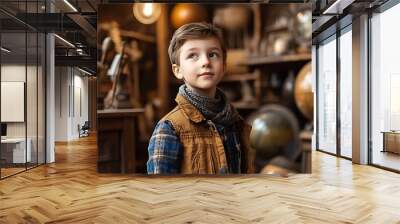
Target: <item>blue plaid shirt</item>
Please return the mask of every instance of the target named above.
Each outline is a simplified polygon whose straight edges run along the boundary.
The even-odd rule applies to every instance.
[[[183,147],[170,121],[166,120],[158,122],[152,135],[148,147],[149,159],[147,163],[147,170],[148,174],[176,174],[180,173],[180,167],[183,156]],[[228,165],[229,173],[240,173],[240,148],[238,134],[233,127],[226,128],[226,127],[216,124],[217,130],[222,138]]]

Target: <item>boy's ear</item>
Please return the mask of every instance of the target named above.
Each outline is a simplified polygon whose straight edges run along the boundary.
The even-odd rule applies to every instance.
[[[172,64],[172,70],[176,78],[181,79],[183,78],[183,76],[179,71],[180,67],[179,69],[179,65],[175,64]]]

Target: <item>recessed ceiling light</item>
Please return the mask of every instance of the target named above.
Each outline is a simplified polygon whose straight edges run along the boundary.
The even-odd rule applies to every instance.
[[[65,4],[69,6],[74,12],[78,12],[78,10],[67,0],[63,0]]]
[[[77,67],[78,69],[79,70],[84,73],[90,76],[94,75],[93,74],[85,70],[80,68],[81,67]]]
[[[53,35],[63,42],[73,48],[77,47],[70,42],[60,36],[56,34]]]
[[[3,51],[7,53],[10,53],[12,51],[4,47],[1,47],[1,49],[0,47],[1,51]]]
[[[354,2],[356,0],[337,0],[326,9],[322,14],[326,15],[331,14],[342,14],[344,9]]]

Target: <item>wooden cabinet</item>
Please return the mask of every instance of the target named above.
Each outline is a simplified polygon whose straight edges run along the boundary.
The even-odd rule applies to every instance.
[[[261,100],[261,104],[278,103],[290,107],[295,107],[294,102],[294,82],[300,69],[311,60],[311,54],[289,54],[289,55],[258,57],[249,57],[245,64],[254,69],[258,69],[261,76],[260,92],[262,92]],[[293,75],[293,80],[289,80],[290,75]]]
[[[391,152],[393,153],[400,154],[400,132],[391,131],[389,132],[382,132],[383,136],[383,148],[382,152]]]
[[[97,136],[98,153],[97,168],[99,173],[135,173],[136,171],[137,163],[136,154],[138,138],[137,128],[137,123],[139,116],[144,113],[144,109],[116,109],[114,110],[99,110],[97,114],[98,120],[98,138]]]
[[[304,54],[294,54],[275,56],[271,56],[253,57],[249,57],[247,61],[243,63],[246,65],[270,65],[274,64],[293,63],[312,60],[311,59],[311,54],[307,53],[302,53]]]
[[[260,97],[261,104],[266,103],[278,103],[282,101],[279,96],[272,96],[277,94],[272,93],[271,89],[275,85],[271,79],[271,75],[277,75],[280,80],[278,85],[281,89],[285,83],[287,76],[291,72],[296,76],[299,71],[305,64],[311,60],[311,54],[307,53],[301,54],[291,54],[276,56],[268,56],[250,57],[242,64],[248,66],[253,69],[257,70],[260,76],[260,84],[254,87],[259,88],[257,91],[262,93]],[[282,93],[282,91],[277,91],[278,93]]]

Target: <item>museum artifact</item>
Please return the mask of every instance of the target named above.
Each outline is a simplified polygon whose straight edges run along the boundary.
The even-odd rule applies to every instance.
[[[299,124],[294,114],[290,110],[285,107],[280,105],[271,104],[262,107],[248,117],[247,122],[253,126],[250,135],[250,145],[256,152],[254,164],[256,172],[260,172],[262,168],[269,164],[276,156],[283,156],[290,161],[295,162],[301,153],[299,146]]]
[[[298,45],[297,52],[300,53],[306,53],[310,52],[311,46],[312,26],[311,17],[312,19],[312,14],[311,9],[307,8],[303,9],[299,10],[294,17],[294,19],[292,25],[292,30],[293,36],[296,41]]]
[[[175,5],[172,9],[171,14],[171,22],[174,28],[176,29],[185,24],[194,22],[198,22],[207,21],[208,16],[207,11],[201,4],[192,4],[180,3]]]
[[[313,120],[313,104],[312,79],[311,66],[311,62],[310,62],[305,65],[302,68],[298,74],[296,79],[295,84],[294,92],[295,102],[297,106],[301,112],[307,119],[312,120]]]
[[[291,70],[290,70],[283,84],[282,91],[282,96],[286,105],[290,108],[294,107],[295,109],[294,96],[294,92],[295,76],[294,72]]]

